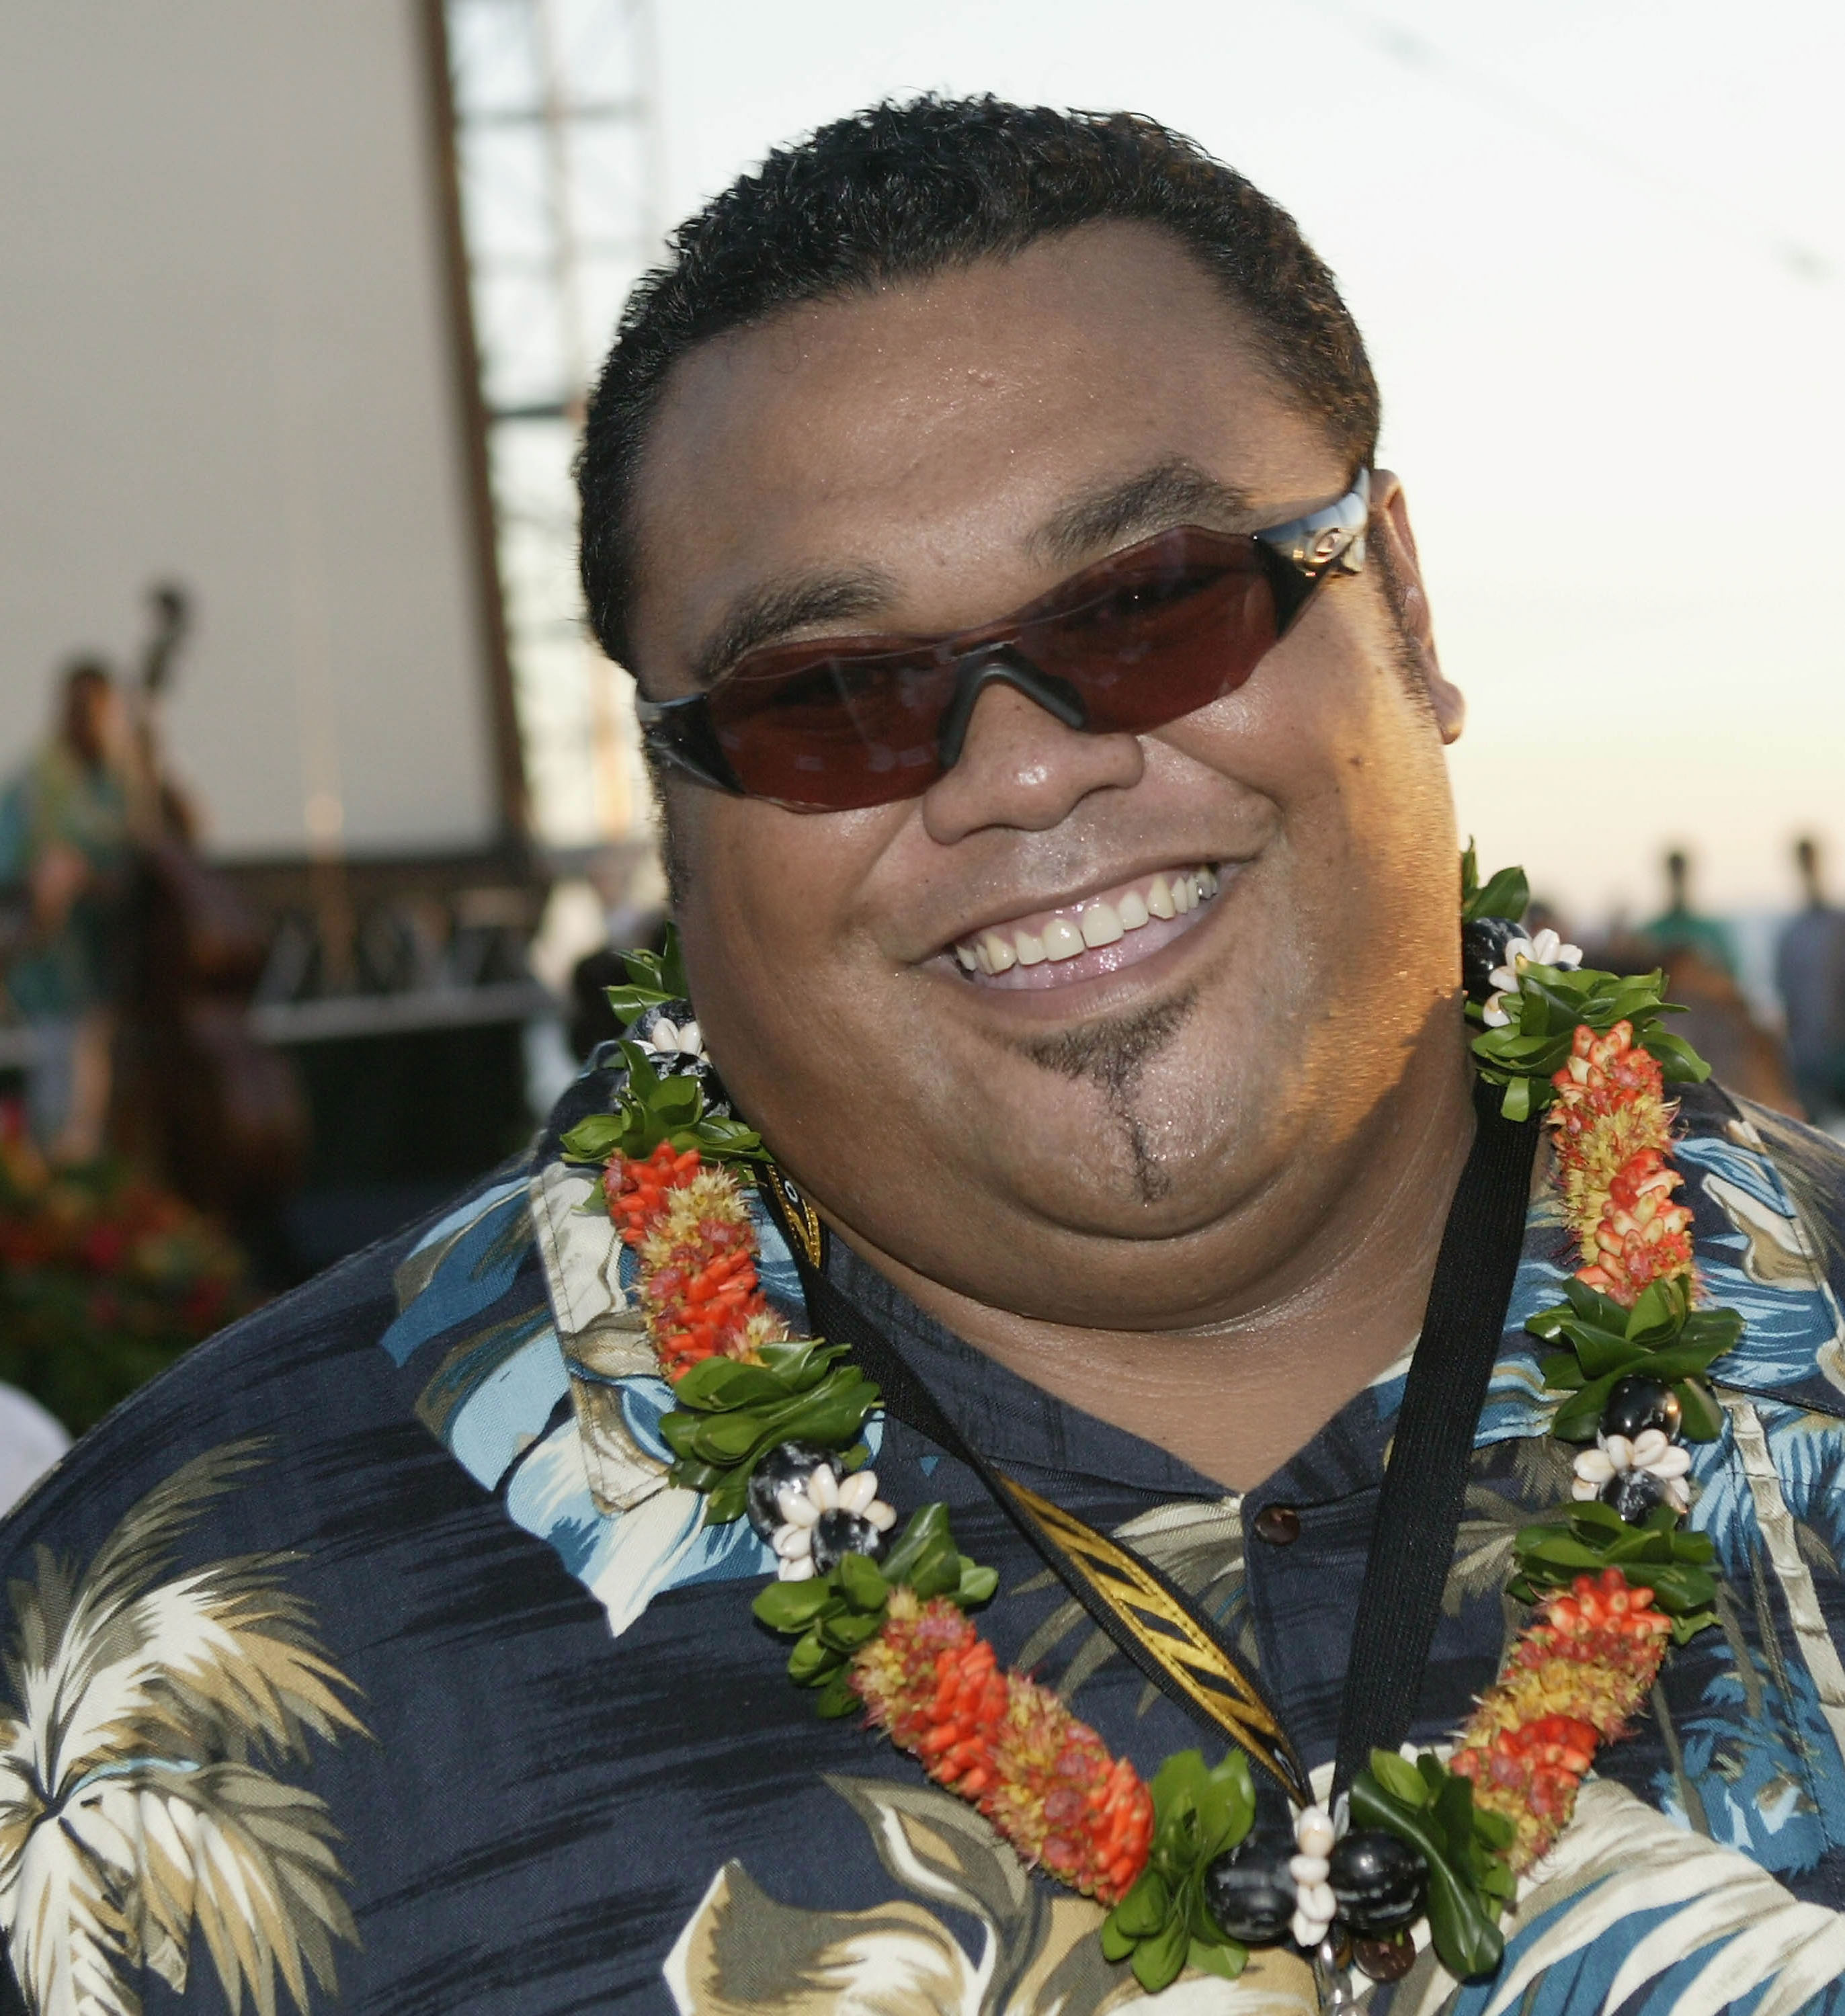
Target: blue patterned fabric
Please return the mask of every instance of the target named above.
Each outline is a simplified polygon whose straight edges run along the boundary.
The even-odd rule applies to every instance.
[[[671,1485],[659,1421],[671,1402],[636,1327],[634,1271],[588,1176],[562,1164],[559,1131],[612,1096],[606,1072],[575,1087],[539,1150],[433,1221],[225,1333],[89,1436],[5,1529],[11,1651],[0,1714],[0,1888],[16,2009],[227,2011],[236,2004],[405,2012],[941,2011],[1087,2016],[1142,1998],[1093,1937],[1100,1911],[1022,1870],[979,1817],[850,1721],[819,1723],[748,1605],[773,1560],[744,1523],[707,1527],[701,1499]],[[1719,1368],[1724,1434],[1697,1451],[1692,1524],[1714,1540],[1724,1580],[1717,1622],[1672,1658],[1648,1714],[1584,1789],[1576,1823],[1522,1888],[1495,1978],[1457,1986],[1425,1951],[1405,1981],[1368,1993],[1374,2016],[1845,2009],[1845,1598],[1841,1598],[1845,1163],[1828,1142],[1706,1091],[1687,1103],[1680,1154],[1706,1285],[1749,1317],[1745,1343]],[[836,1244],[834,1280],[897,1344],[968,1438],[1025,1482],[1140,1549],[1216,1615],[1263,1675],[1310,1768],[1328,1774],[1350,1633],[1404,1367],[1386,1373],[1256,1491],[1235,1497],[1162,1451],[1034,1389],[946,1333]],[[1524,1317],[1555,1299],[1571,1261],[1554,1207],[1533,1207],[1414,1737],[1441,1744],[1494,1675],[1517,1615],[1503,1597],[1512,1534],[1569,1488]],[[880,1493],[902,1509],[946,1500],[960,1544],[1001,1575],[982,1626],[1003,1659],[1034,1670],[1145,1773],[1201,1735],[1097,1633],[961,1465],[900,1421],[870,1425]],[[1296,1955],[1268,1953],[1235,1983],[1185,1976],[1166,2006],[1232,2016],[1313,2008],[1312,1980]],[[764,1217],[762,1276],[791,1323],[804,1320],[792,1260]],[[1256,1538],[1253,1513],[1276,1503],[1299,1515],[1291,1545]]]

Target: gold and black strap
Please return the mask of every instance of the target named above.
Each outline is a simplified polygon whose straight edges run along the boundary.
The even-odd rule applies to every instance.
[[[1477,1427],[1519,1266],[1538,1123],[1506,1121],[1494,1087],[1476,1085],[1476,1136],[1443,1229],[1419,1342],[1404,1386],[1356,1615],[1340,1715],[1334,1788],[1348,1787],[1375,1748],[1397,1749],[1412,1726],[1464,1503]],[[794,1251],[813,1327],[831,1341],[848,1344],[861,1370],[879,1384],[888,1409],[968,1466],[1113,1643],[1192,1719],[1228,1737],[1300,1804],[1309,1801],[1306,1776],[1273,1704],[1227,1647],[1217,1626],[1187,1593],[1138,1555],[1001,1473],[969,1444],[888,1339],[825,1275],[825,1231],[811,1208],[777,1172],[766,1186]]]
[[[1149,1562],[1000,1471],[969,1443],[889,1339],[825,1274],[825,1229],[795,1188],[772,1166],[762,1184],[795,1258],[813,1330],[831,1342],[847,1344],[859,1370],[880,1387],[885,1409],[971,1470],[1027,1541],[1116,1647],[1193,1721],[1238,1747],[1299,1805],[1310,1801],[1306,1777],[1278,1716],[1261,1688],[1224,1643],[1220,1629],[1191,1597]]]
[[[769,1200],[791,1253],[804,1257],[809,1266],[816,1269],[823,1269],[827,1235],[823,1224],[813,1207],[771,1161],[759,1165],[754,1172],[760,1187]]]
[[[1008,1510],[1023,1513],[1036,1528],[1033,1540],[1067,1586],[1084,1585],[1166,1676],[1162,1687],[1196,1718],[1201,1715],[1275,1777],[1292,1798],[1304,1805],[1310,1797],[1304,1773],[1274,1711],[1257,1686],[1223,1645],[1215,1628],[1191,1600],[1132,1551],[996,1469],[993,1472]],[[1094,1602],[1085,1604],[1101,1620]]]

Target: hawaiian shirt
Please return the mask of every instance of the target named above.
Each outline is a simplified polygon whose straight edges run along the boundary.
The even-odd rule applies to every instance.
[[[11,1964],[5,2006],[36,2012],[334,2009],[409,2016],[643,2009],[703,2015],[1094,2016],[1146,1998],[1094,1938],[1101,1910],[1023,1867],[978,1814],[853,1719],[820,1721],[750,1604],[774,1563],[747,1522],[707,1526],[701,1499],[670,1482],[659,1423],[670,1406],[635,1309],[633,1265],[601,1208],[595,1174],[563,1161],[558,1134],[615,1089],[600,1072],[574,1087],[532,1153],[426,1225],[351,1260],[202,1346],[87,1437],[6,1525],[0,1740],[0,1913]],[[1723,1577],[1717,1623],[1671,1657],[1641,1727],[1602,1753],[1569,1829],[1521,1887],[1495,1978],[1457,1985],[1425,1949],[1403,1981],[1366,1991],[1375,2016],[1845,2009],[1845,1157],[1825,1139],[1706,1089],[1686,1100],[1680,1146],[1705,1286],[1748,1319],[1744,1343],[1720,1365],[1724,1434],[1696,1449],[1692,1525],[1712,1537]],[[835,1241],[836,1283],[892,1339],[969,1442],[1038,1492],[1125,1539],[1192,1593],[1260,1670],[1317,1784],[1328,1783],[1350,1628],[1404,1366],[1393,1366],[1257,1489],[1231,1494],[1160,1449],[1029,1386],[942,1330]],[[1504,1594],[1514,1533],[1569,1492],[1524,1318],[1554,1300],[1570,1256],[1553,1206],[1537,1197],[1413,1737],[1443,1743],[1494,1675],[1519,1611]],[[1099,1634],[961,1465],[902,1421],[870,1423],[880,1495],[903,1510],[946,1500],[960,1548],[1000,1571],[980,1623],[1003,1660],[1036,1672],[1145,1775],[1202,1734]],[[1237,1982],[1186,1974],[1159,2000],[1185,2016],[1282,2016],[1317,2007],[1306,1962],[1285,1949],[1257,1953]],[[791,1256],[764,1219],[762,1278],[791,1323],[805,1322]]]

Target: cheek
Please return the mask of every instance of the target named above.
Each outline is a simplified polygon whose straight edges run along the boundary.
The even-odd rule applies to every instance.
[[[1312,990],[1350,988],[1358,974],[1444,973],[1458,944],[1454,918],[1458,844],[1445,756],[1429,707],[1360,610],[1353,625],[1328,621],[1286,640],[1241,691],[1162,733],[1177,759],[1215,770],[1267,805],[1273,822],[1274,877],[1264,878],[1274,907],[1265,925],[1286,941],[1295,976]],[[1421,1012],[1417,1003],[1403,999],[1406,1015]]]
[[[1337,610],[1322,599],[1238,692],[1160,733],[1177,752],[1273,802],[1294,845],[1324,853],[1393,849],[1401,837],[1444,835],[1451,820],[1429,816],[1432,802],[1446,810],[1449,795],[1440,734],[1428,704],[1397,664],[1394,635],[1382,611],[1359,602]]]
[[[761,802],[708,797],[678,833],[686,869],[679,916],[691,988],[719,1066],[741,1096],[766,1079],[786,1084],[810,1073],[821,1077],[849,1020],[859,977],[863,891],[884,851],[887,812],[803,816]]]

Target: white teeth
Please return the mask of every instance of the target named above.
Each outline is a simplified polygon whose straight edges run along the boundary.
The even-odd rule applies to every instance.
[[[1086,908],[1080,918],[1080,932],[1084,945],[1094,949],[1119,941],[1125,935],[1122,920],[1112,905],[1103,900]]]
[[[1144,891],[1131,887],[1118,900],[1098,899],[1086,905],[1076,916],[1053,916],[1039,933],[995,928],[954,945],[954,956],[965,971],[1002,976],[1015,965],[1027,967],[1072,958],[1083,949],[1108,946],[1154,920],[1167,920],[1188,913],[1219,893],[1221,880],[1213,868],[1205,866],[1192,870],[1155,875]]]

